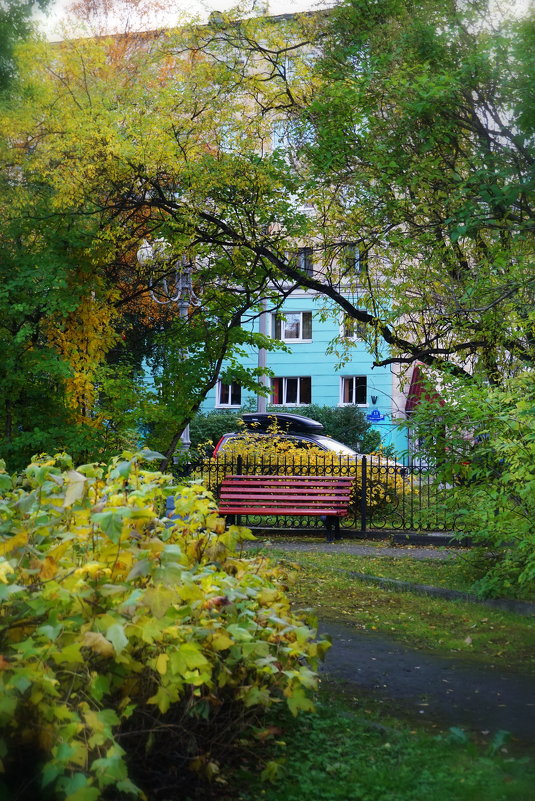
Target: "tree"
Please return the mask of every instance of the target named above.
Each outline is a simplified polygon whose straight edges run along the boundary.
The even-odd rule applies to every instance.
[[[534,161],[534,120],[528,92],[533,90],[533,19],[497,18],[497,10],[485,2],[452,3],[437,0],[416,4],[394,0],[379,5],[353,0],[335,8],[318,67],[323,83],[299,118],[308,140],[303,147],[315,180],[331,198],[331,224],[371,255],[361,302],[375,320],[348,310],[357,320],[374,325],[390,345],[390,351],[377,359],[379,364],[420,360],[436,366],[449,361],[469,372],[480,370],[493,382],[520,363],[532,361],[534,312],[533,239],[535,212],[532,180]]]
[[[434,465],[436,480],[449,488],[444,497],[445,510],[452,528],[462,536],[471,538],[474,547],[466,560],[479,595],[530,597],[534,586],[535,570],[535,543],[534,514],[535,485],[533,468],[535,433],[535,387],[533,370],[527,370],[498,386],[490,386],[477,376],[470,382],[452,378],[441,390],[444,403],[439,409],[434,401],[419,403],[410,424],[420,442],[423,456]]]
[[[533,119],[527,100],[532,82],[531,57],[532,21],[502,18],[490,25],[487,4],[471,2],[458,8],[439,0],[412,7],[404,0],[393,0],[379,9],[364,2],[342,2],[332,14],[290,20],[242,19],[220,15],[209,24],[179,32],[180,47],[196,58],[195,80],[210,77],[203,85],[216,109],[222,98],[233,99],[232,115],[206,115],[202,104],[194,123],[178,137],[189,162],[186,194],[172,197],[160,176],[145,176],[156,198],[145,193],[142,204],[164,211],[176,221],[190,218],[198,239],[211,248],[227,243],[256,258],[274,286],[288,280],[318,292],[335,314],[341,309],[365,328],[377,364],[422,362],[466,376],[479,369],[492,381],[533,358],[533,195],[529,177],[533,168]],[[290,243],[299,239],[314,242],[319,269],[311,277],[286,256]],[[274,153],[263,150],[273,123],[283,124],[286,147]],[[350,244],[359,246],[361,271],[347,275],[343,250]],[[210,154],[194,149],[207,120],[216,146]],[[273,197],[286,191],[286,206],[276,201],[266,210],[266,195],[249,191],[260,184]]]
[[[490,30],[470,3],[457,12],[439,0],[410,11],[404,0],[392,0],[379,11],[358,2],[342,3],[334,13],[269,19],[215,14],[209,25],[185,25],[172,31],[69,40],[60,46],[32,45],[21,54],[21,88],[3,122],[4,213],[14,226],[24,223],[38,242],[47,241],[51,230],[67,231],[66,285],[74,288],[71,307],[39,314],[41,342],[63,356],[72,379],[77,371],[72,355],[44,330],[83,331],[85,351],[99,357],[84,366],[86,404],[68,397],[65,405],[93,428],[99,428],[98,368],[106,360],[122,358],[113,336],[136,342],[137,369],[158,341],[157,398],[170,409],[168,460],[180,431],[216,380],[225,357],[238,375],[240,349],[263,341],[240,323],[258,313],[263,296],[276,308],[295,287],[308,287],[324,298],[325,313],[345,313],[364,326],[378,364],[418,360],[465,375],[476,366],[495,382],[501,372],[531,358],[533,315],[530,235],[533,217],[527,177],[532,163],[532,117],[525,102],[529,90],[528,45],[531,30],[527,21],[506,21]],[[183,260],[195,263],[195,289],[202,303],[189,310],[187,325],[171,304],[166,314],[154,311],[150,293],[172,279]],[[98,332],[76,325],[77,310],[99,305],[103,314],[112,306],[105,349],[91,345]],[[311,276],[290,255],[298,242],[313,242],[318,269]],[[135,257],[143,241],[165,242],[165,258],[141,266]],[[344,258],[350,244],[361,249],[360,272]],[[283,127],[283,147],[272,149],[274,124]],[[252,388],[257,376],[239,375]],[[189,353],[186,370],[180,354]]]
[[[25,396],[16,390],[27,386],[26,373],[12,370],[14,361],[23,366],[19,353],[49,354],[45,379],[51,381],[50,364],[58,365],[52,389],[42,394],[61,406],[63,423],[83,436],[84,448],[74,446],[56,426],[56,436],[80,456],[96,456],[109,438],[110,422],[102,402],[110,392],[100,383],[105,360],[126,361],[117,344],[130,336],[129,326],[137,331],[137,341],[157,341],[154,403],[147,416],[167,419],[166,466],[185,425],[216,381],[225,358],[246,388],[257,389],[256,375],[243,372],[237,357],[245,346],[277,347],[245,324],[259,313],[259,299],[272,296],[275,309],[282,299],[268,283],[259,258],[223,238],[209,249],[197,230],[196,193],[227,193],[227,209],[239,198],[255,221],[265,215],[269,225],[269,204],[288,205],[277,197],[284,177],[283,165],[274,162],[265,169],[249,151],[246,167],[233,156],[225,156],[222,130],[233,115],[229,101],[234,89],[223,90],[212,78],[219,65],[197,64],[193,56],[174,55],[169,48],[181,46],[180,37],[170,44],[165,36],[136,35],[73,41],[52,48],[44,43],[31,43],[21,51],[19,88],[6,107],[2,125],[3,211],[8,224],[3,234],[5,282],[2,299],[6,315],[6,361],[3,414],[7,448],[12,455],[22,443],[41,448],[38,432],[42,408],[32,407],[29,421]],[[194,264],[194,289],[198,299],[181,318],[176,302],[167,303],[165,312],[151,299],[182,270],[184,260]],[[137,258],[140,246],[148,241],[165,244],[159,256],[141,264]],[[246,117],[237,132],[251,139],[250,122]],[[147,353],[143,346],[137,352],[137,369]]]
[[[14,51],[16,44],[29,36],[32,29],[32,15],[37,9],[44,10],[49,4],[51,0],[2,0],[0,7],[0,92],[8,88],[16,74]]]
[[[394,0],[378,7],[356,1],[341,3],[330,16],[317,18],[314,25],[273,23],[270,39],[268,21],[224,18],[192,32],[189,49],[224,67],[210,79],[221,87],[231,76],[248,103],[240,111],[285,124],[287,148],[282,153],[295,222],[305,201],[314,210],[298,231],[273,215],[266,226],[258,217],[244,225],[244,197],[236,197],[232,215],[218,181],[225,181],[220,162],[210,166],[212,194],[196,194],[197,234],[213,247],[222,237],[259,256],[273,283],[288,279],[322,294],[334,310],[342,309],[366,328],[378,364],[421,362],[465,375],[480,369],[492,382],[533,358],[533,195],[531,181],[533,166],[533,118],[528,101],[533,72],[531,68],[533,27],[531,19],[494,19],[487,4],[473,1],[460,7],[438,0],[414,7],[405,0]],[[292,234],[314,242],[320,267],[314,276],[304,274],[284,253]],[[343,249],[351,243],[359,246],[363,268],[358,275],[344,276]],[[228,136],[237,176],[248,158],[243,139]],[[322,57],[313,68],[314,54],[321,46]]]

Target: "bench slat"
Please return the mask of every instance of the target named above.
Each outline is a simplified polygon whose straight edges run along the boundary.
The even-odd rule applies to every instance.
[[[318,508],[309,509],[305,508],[296,509],[294,506],[286,508],[281,506],[273,507],[252,507],[232,506],[230,507],[220,507],[219,512],[226,515],[232,514],[249,515],[261,515],[270,516],[279,515],[296,516],[300,515],[305,516],[338,516],[342,517],[346,515],[348,509]]]
[[[235,486],[222,488],[220,495],[227,497],[291,497],[297,499],[304,497],[331,497],[335,498],[350,497],[350,488],[320,488],[313,491],[304,487],[299,493],[297,487],[287,488],[252,488]]]
[[[271,482],[279,484],[282,483],[306,483],[317,484],[340,483],[351,483],[354,479],[350,476],[297,476],[275,475],[227,475],[224,479],[225,482],[239,481],[245,483],[260,483]]]

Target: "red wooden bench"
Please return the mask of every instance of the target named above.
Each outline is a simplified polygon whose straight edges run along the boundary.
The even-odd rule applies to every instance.
[[[347,514],[350,501],[353,478],[343,476],[297,476],[275,475],[227,475],[222,482],[219,495],[219,512],[223,515],[257,515],[264,516],[285,515],[318,516],[325,519],[328,542],[339,536],[339,520]]]

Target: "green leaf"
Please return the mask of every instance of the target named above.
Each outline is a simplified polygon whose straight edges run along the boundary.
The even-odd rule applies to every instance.
[[[176,594],[173,590],[162,587],[154,587],[148,589],[145,593],[143,599],[151,611],[155,618],[162,618],[165,614],[171,605],[176,599]]]
[[[158,452],[147,449],[142,449],[144,450],[139,451],[136,455],[140,457],[146,461],[151,461],[162,460],[165,458],[164,455]]]
[[[100,798],[101,794],[100,789],[87,785],[76,790],[65,798],[65,801],[96,801]]]
[[[116,466],[111,472],[111,478],[120,478],[127,479],[131,473],[132,467],[132,461],[120,461]]]
[[[0,473],[0,491],[7,491],[12,489],[12,479],[8,474],[4,473]]]
[[[92,514],[92,520],[97,524],[113,543],[118,544],[120,540],[125,515],[123,507],[118,508]]]
[[[106,632],[106,638],[112,643],[117,654],[120,654],[128,644],[128,639],[125,634],[123,625],[118,623],[110,625]]]

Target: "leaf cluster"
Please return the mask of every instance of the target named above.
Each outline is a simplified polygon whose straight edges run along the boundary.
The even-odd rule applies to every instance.
[[[534,521],[535,477],[533,472],[535,432],[535,403],[533,373],[529,371],[513,378],[502,387],[491,387],[483,382],[468,383],[450,379],[439,390],[446,404],[438,409],[436,403],[424,402],[418,408],[412,421],[421,449],[421,454],[435,470],[437,481],[447,484],[448,492],[443,494],[446,510],[455,529],[470,536],[478,548],[472,560],[476,587],[482,595],[528,594],[535,588],[535,538]]]

